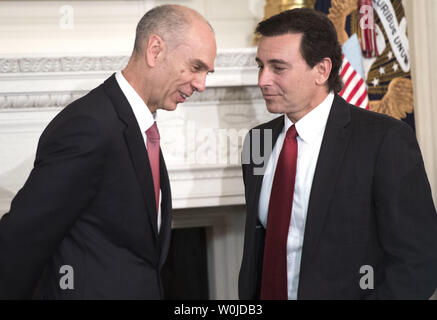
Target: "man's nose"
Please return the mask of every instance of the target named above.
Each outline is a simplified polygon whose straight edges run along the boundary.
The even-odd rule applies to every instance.
[[[195,91],[202,92],[205,90],[206,84],[206,77],[207,73],[199,72],[201,73],[196,74],[196,75],[192,82],[192,86],[193,86]]]
[[[259,70],[258,79],[258,86],[261,88],[271,85],[272,81],[271,73],[267,70],[264,68]]]

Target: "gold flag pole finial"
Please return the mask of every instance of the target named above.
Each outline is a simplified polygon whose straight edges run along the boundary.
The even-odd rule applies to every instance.
[[[264,20],[283,11],[289,10],[297,8],[314,8],[316,0],[266,0],[266,4],[264,7]],[[257,45],[259,40],[259,35],[254,35],[254,45]]]

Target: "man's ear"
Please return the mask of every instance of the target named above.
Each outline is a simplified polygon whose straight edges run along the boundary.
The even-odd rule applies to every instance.
[[[157,62],[161,58],[164,53],[165,49],[165,43],[161,37],[155,34],[151,34],[149,37],[146,48],[146,63],[147,63],[149,67],[155,67]]]
[[[330,58],[326,57],[320,61],[320,62],[315,65],[314,70],[316,72],[316,76],[315,80],[317,85],[325,85],[328,79],[329,79],[330,73],[332,69],[332,63]]]

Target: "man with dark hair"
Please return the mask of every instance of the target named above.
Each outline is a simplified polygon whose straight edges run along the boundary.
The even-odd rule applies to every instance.
[[[278,14],[260,23],[256,31],[261,34],[256,60],[259,67],[258,83],[269,111],[284,115],[249,131],[243,151],[243,171],[247,209],[243,258],[239,278],[239,297],[245,299],[428,299],[437,287],[437,217],[418,144],[413,131],[403,122],[350,105],[338,95],[341,85],[338,74],[341,63],[341,51],[334,27],[325,15],[310,9],[296,9]],[[263,150],[267,144],[272,144],[267,164],[258,162],[257,150]]]
[[[169,249],[171,228],[171,197],[169,180],[163,156],[160,150],[158,129],[155,120],[157,109],[172,111],[195,91],[204,91],[206,74],[213,71],[216,48],[215,36],[208,22],[195,11],[182,6],[167,5],[157,7],[148,12],[138,24],[134,50],[125,69],[114,74],[101,85],[60,112],[44,131],[40,139],[34,167],[27,181],[12,202],[10,211],[0,219],[0,298],[96,299],[159,299],[164,297],[161,282],[161,271]]]

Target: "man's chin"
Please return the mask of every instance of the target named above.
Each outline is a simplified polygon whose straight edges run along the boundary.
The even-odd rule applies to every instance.
[[[280,114],[284,113],[284,111],[282,107],[276,103],[272,102],[270,102],[266,101],[266,105],[267,109],[270,113],[276,114]]]
[[[178,102],[170,104],[169,104],[163,107],[162,109],[166,111],[173,111],[177,109],[178,104],[181,104]]]

